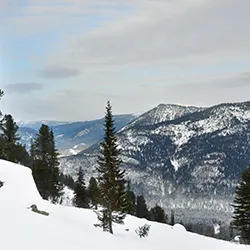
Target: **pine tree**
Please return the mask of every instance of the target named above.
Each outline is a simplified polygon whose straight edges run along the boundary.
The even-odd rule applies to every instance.
[[[136,213],[136,197],[133,191],[131,190],[130,181],[128,181],[127,184],[127,190],[126,192],[127,196],[128,206],[127,210],[128,214],[135,215]]]
[[[162,223],[166,223],[167,219],[167,217],[164,210],[159,205],[155,205],[155,207],[151,208],[150,211],[150,220],[153,221],[159,222]]]
[[[32,166],[31,166],[34,179],[36,183],[38,190],[40,194],[44,199],[49,200],[49,199],[53,202],[57,202],[62,194],[62,185],[59,179],[59,173],[58,164],[59,166],[58,157],[58,153],[55,147],[54,137],[53,132],[47,125],[42,124],[36,137],[31,146],[31,156]]]
[[[4,141],[2,131],[1,133],[2,127],[2,120],[0,120],[0,159],[4,159]],[[0,101],[2,97],[3,97],[4,93],[0,88]],[[2,113],[0,109],[0,118],[2,118]]]
[[[18,127],[15,122],[11,115],[5,115],[2,121],[3,141],[3,158],[6,160],[13,162],[17,162],[16,156],[17,158],[16,149],[16,142],[21,139],[17,135]]]
[[[96,210],[97,208],[98,203],[99,205],[100,199],[100,192],[97,181],[95,181],[97,180],[93,177],[92,176],[89,182],[88,191],[88,195],[90,202],[91,206],[95,208]]]
[[[18,126],[11,115],[9,114],[10,115],[5,115],[3,119],[3,123],[2,128],[5,139],[7,142],[11,143],[11,142],[15,144],[19,139],[20,141],[20,136],[18,135],[17,134],[19,128]]]
[[[1,130],[2,128],[2,135],[1,146],[2,144],[1,151],[1,158],[16,163],[25,164],[23,165],[28,165],[29,161],[29,157],[27,152],[24,146],[19,143],[20,137],[18,134],[18,130],[19,128],[11,115],[5,115],[1,123],[2,123]]]
[[[80,166],[78,173],[78,178],[75,184],[74,192],[74,196],[73,201],[74,205],[80,208],[89,208],[89,201],[87,192],[85,184],[84,176],[82,168]]]
[[[170,225],[174,226],[175,224],[175,213],[173,209],[171,209],[171,218]]]
[[[126,215],[125,212],[128,204],[127,203],[125,185],[125,171],[121,170],[120,166],[122,162],[120,158],[120,151],[118,148],[117,139],[115,133],[115,129],[111,106],[109,102],[108,102],[106,107],[105,124],[104,123],[105,129],[104,142],[101,143],[101,147],[100,152],[98,159],[98,166],[97,170],[98,174],[98,179],[100,191],[101,199],[102,210],[98,212],[98,217],[100,224],[104,231],[107,231],[113,234],[113,230],[112,225],[113,222],[117,223],[122,224],[124,219]]]
[[[240,232],[242,243],[250,244],[250,165],[242,174],[242,178],[239,184],[236,188],[235,195],[234,203],[233,204],[234,212],[232,226]]]
[[[140,218],[144,218],[149,219],[149,213],[146,202],[143,195],[139,195],[141,196],[137,196],[136,209],[136,217]]]
[[[67,174],[60,173],[59,177],[60,183],[61,183],[66,186],[69,187],[69,188],[74,190],[75,186],[75,184],[74,179],[69,175],[65,175]]]
[[[0,89],[0,101],[3,96],[4,94],[4,91]]]
[[[59,154],[55,146],[54,135],[53,131],[51,130],[50,129],[49,138],[50,142],[49,153],[49,168],[51,169],[52,173],[52,180],[51,191],[50,195],[53,203],[57,203],[63,192],[63,186],[61,182],[60,181],[60,175],[58,166],[59,164],[58,158]]]

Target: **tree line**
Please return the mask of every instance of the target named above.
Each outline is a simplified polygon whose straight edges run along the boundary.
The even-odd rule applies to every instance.
[[[91,177],[87,187],[85,180],[83,171],[81,167],[80,167],[77,175],[77,179],[72,188],[73,188],[74,192],[73,205],[80,208],[91,208],[98,209],[98,206],[102,206],[102,202],[100,190],[97,180],[93,177]],[[145,218],[151,221],[154,221],[162,223],[167,223],[168,218],[164,210],[160,205],[156,205],[150,209],[149,208],[143,195],[136,196],[130,187],[130,181],[126,181],[126,186],[125,184],[126,189],[125,193],[126,195],[127,205],[125,211],[128,214],[135,216],[139,218]]]

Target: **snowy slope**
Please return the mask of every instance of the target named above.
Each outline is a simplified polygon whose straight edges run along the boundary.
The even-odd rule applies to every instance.
[[[250,247],[243,246],[232,243],[204,237],[186,232],[182,226],[178,225],[171,227],[167,225],[149,222],[144,219],[140,219],[128,216],[124,225],[114,226],[115,234],[111,235],[107,233],[103,233],[100,229],[93,226],[96,221],[96,215],[91,210],[53,205],[41,199],[37,191],[29,169],[19,165],[0,160],[0,179],[4,182],[4,186],[0,188],[0,217],[1,225],[0,229],[1,249],[8,250],[45,250],[43,249],[52,250],[58,249],[62,250],[77,249],[96,250],[102,249],[115,250],[119,249],[124,250],[128,249],[133,250],[143,249],[148,250],[154,249],[189,250],[233,250],[250,249]],[[141,240],[134,232],[137,227],[145,224],[146,223],[151,225],[149,237]],[[26,208],[32,204],[36,204],[38,208],[46,211],[50,213],[48,217],[33,212]],[[129,228],[129,231],[124,230]]]

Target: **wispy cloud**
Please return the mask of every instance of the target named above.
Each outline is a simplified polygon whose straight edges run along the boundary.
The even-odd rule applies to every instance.
[[[71,65],[79,66],[83,65],[103,67],[122,66],[127,66],[131,67],[157,64],[166,65],[178,63],[182,65],[194,64],[198,65],[225,62],[228,60],[243,59],[247,59],[250,52],[249,42],[250,38],[250,34],[246,31],[246,22],[250,23],[250,18],[246,7],[250,7],[250,1],[241,0],[240,2],[244,3],[244,9],[242,9],[242,5],[232,0],[212,1],[180,1],[176,2],[170,1],[145,1],[137,11],[136,15],[132,16],[128,16],[115,22],[105,24],[89,32],[83,34],[79,33],[71,37],[67,45],[64,42],[64,48],[69,48],[53,53],[48,59],[48,61],[64,62],[66,57]]]
[[[48,68],[44,69],[41,73],[41,77],[42,76],[46,78],[61,79],[68,78],[72,77],[77,76],[81,73],[79,70],[71,68],[63,67],[56,67],[55,66]]]
[[[21,83],[8,84],[4,86],[4,90],[6,91],[6,94],[11,94],[15,93],[20,94],[30,94],[32,92],[41,90],[45,87],[42,84],[29,82],[19,82]]]

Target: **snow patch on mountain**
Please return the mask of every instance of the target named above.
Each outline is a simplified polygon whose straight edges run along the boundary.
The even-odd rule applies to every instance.
[[[178,162],[175,158],[171,159],[170,160],[171,164],[172,164],[175,170],[175,171],[179,171],[177,170],[181,167],[180,166]]]

